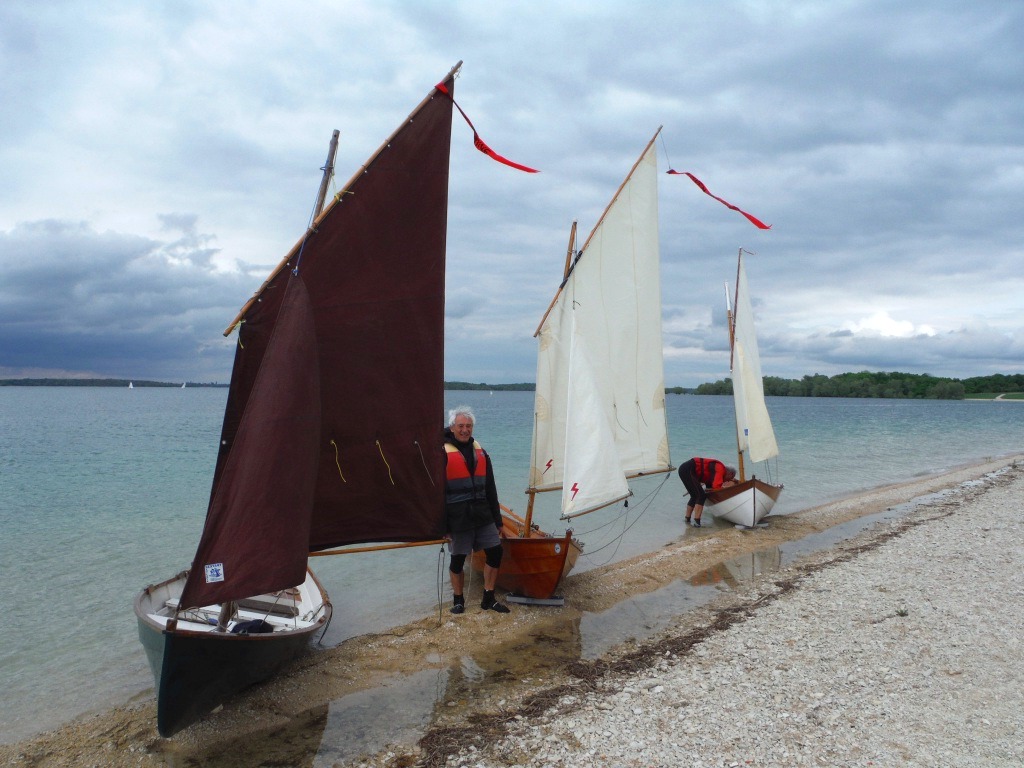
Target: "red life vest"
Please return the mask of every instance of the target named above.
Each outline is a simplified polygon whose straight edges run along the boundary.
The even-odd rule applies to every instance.
[[[697,457],[693,457],[697,480],[709,488],[721,488],[725,480],[725,465],[721,462],[715,459],[708,459]]]
[[[486,498],[487,457],[480,445],[474,439],[473,448],[476,460],[472,475],[463,454],[456,446],[449,442],[444,443],[447,461],[446,472],[446,501],[450,504],[469,501],[474,498]]]

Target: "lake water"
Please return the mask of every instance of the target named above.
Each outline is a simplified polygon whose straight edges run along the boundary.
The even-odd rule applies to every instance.
[[[1,387],[0,392],[0,686],[0,741],[10,742],[56,726],[80,714],[152,694],[153,681],[138,640],[131,600],[142,587],[170,576],[191,563],[205,515],[227,389]],[[782,455],[771,471],[787,487],[774,513],[787,514],[874,487],[1024,450],[1024,403],[769,398]],[[329,645],[437,612],[438,593],[448,585],[439,546],[317,559],[313,565],[331,596],[336,612],[324,642]],[[597,513],[574,521],[575,532],[586,544],[577,572],[653,550],[682,535],[683,488],[674,474],[637,483],[627,512]],[[501,500],[520,513],[524,510],[533,394],[528,392],[446,392],[447,408],[466,402],[477,410],[476,436],[492,456]],[[667,396],[672,460],[676,465],[694,455],[735,458],[731,399],[725,397]],[[546,530],[563,530],[552,508],[558,494],[544,494],[538,521]]]

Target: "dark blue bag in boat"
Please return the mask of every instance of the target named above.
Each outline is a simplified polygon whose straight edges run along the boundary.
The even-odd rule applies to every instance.
[[[239,622],[230,629],[231,633],[240,634],[260,634],[273,632],[273,626],[261,618]]]

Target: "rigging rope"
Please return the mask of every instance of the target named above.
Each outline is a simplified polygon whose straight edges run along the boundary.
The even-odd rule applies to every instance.
[[[339,454],[338,447],[334,439],[330,439],[330,443],[334,448],[336,465],[338,469],[341,479],[344,483],[348,483],[344,476],[341,469],[339,459]]]
[[[431,485],[436,487],[433,477],[430,473],[429,468],[426,464],[424,455],[420,443],[414,439],[414,445],[418,448],[422,463]]]
[[[610,562],[615,555],[625,535],[641,518],[649,509],[654,500],[664,487],[671,473],[666,473],[657,487],[641,500],[634,508],[639,506],[640,510],[632,522],[625,523],[630,511],[626,507],[623,512],[611,521],[588,531],[576,534],[582,539],[590,534],[608,527],[616,523],[621,519],[624,523],[624,528],[614,538],[598,548],[585,551],[584,556],[589,557],[614,544],[615,548],[607,560],[598,565],[604,565]]]
[[[446,558],[444,545],[442,544],[439,550],[437,572],[436,580],[437,584],[438,618],[438,627],[443,623],[443,569]]]
[[[394,487],[395,483],[391,473],[391,469],[389,464],[386,459],[383,453],[382,447],[379,438],[376,443],[382,459],[387,467],[390,482]]]

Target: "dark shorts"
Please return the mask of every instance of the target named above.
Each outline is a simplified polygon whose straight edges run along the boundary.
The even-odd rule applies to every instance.
[[[450,539],[448,545],[450,554],[457,555],[469,555],[476,550],[484,550],[501,544],[496,524],[489,523],[470,530],[449,533]]]

